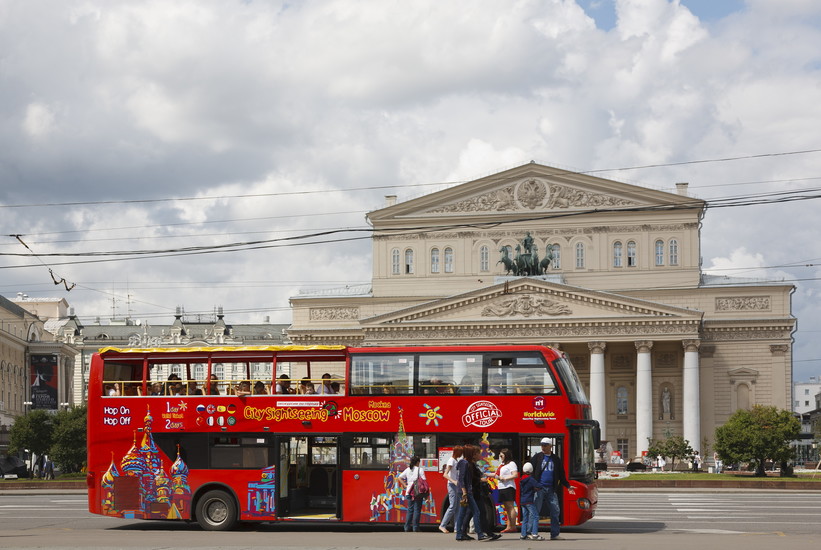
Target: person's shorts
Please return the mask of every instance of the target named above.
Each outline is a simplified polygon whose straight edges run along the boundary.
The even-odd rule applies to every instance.
[[[499,491],[499,499],[501,503],[508,502],[515,502],[516,498],[516,488],[504,488]]]

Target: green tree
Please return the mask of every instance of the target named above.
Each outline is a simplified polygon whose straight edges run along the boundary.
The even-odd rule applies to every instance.
[[[648,453],[651,456],[661,456],[670,460],[671,466],[671,470],[674,470],[677,459],[688,457],[692,455],[694,451],[690,445],[689,441],[680,436],[672,436],[662,441],[658,441],[651,439],[649,440]]]
[[[27,414],[16,418],[10,430],[9,452],[14,453],[27,450],[39,456],[47,453],[52,445],[53,418],[51,414],[41,409],[35,409]]]
[[[770,460],[784,464],[793,457],[793,451],[789,443],[798,438],[800,431],[800,422],[790,411],[777,409],[776,407],[756,405],[750,410],[739,410],[730,417],[726,424],[716,429],[714,447],[718,454],[727,462],[752,462],[755,466],[755,475],[765,476],[765,461]],[[781,468],[782,475],[788,475],[788,468]]]
[[[53,442],[48,455],[57,464],[64,473],[80,472],[86,462],[86,428],[87,406],[81,406],[61,411],[56,414],[54,419]]]

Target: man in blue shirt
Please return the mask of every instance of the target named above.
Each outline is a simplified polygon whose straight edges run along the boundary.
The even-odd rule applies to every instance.
[[[546,437],[541,440],[542,451],[536,454],[531,461],[534,471],[533,476],[538,483],[535,495],[535,502],[537,510],[540,516],[542,507],[546,501],[549,508],[551,540],[558,539],[560,534],[560,516],[559,491],[562,486],[567,487],[570,494],[575,494],[574,490],[566,478],[561,457],[552,452],[552,440]]]

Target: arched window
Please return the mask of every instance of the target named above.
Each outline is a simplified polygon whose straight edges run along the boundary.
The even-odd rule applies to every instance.
[[[439,265],[440,256],[438,248],[432,248],[431,251],[430,266],[431,264],[431,273],[439,273],[440,269],[440,263]]]
[[[678,264],[679,261],[678,256],[678,241],[675,239],[671,239],[669,242],[669,265],[673,266]]]
[[[585,248],[583,243],[577,243],[575,247],[575,265],[577,269],[581,269],[585,267]]]
[[[444,250],[444,260],[445,268],[444,266],[445,273],[453,273],[453,249],[449,247]]]
[[[414,254],[412,249],[405,249],[405,274],[414,274]]]
[[[400,264],[400,253],[398,249],[393,249],[391,253],[392,271],[392,275],[401,275]]]
[[[561,246],[557,243],[552,245],[553,258],[551,261],[551,267],[557,270],[561,269]]]
[[[627,267],[637,267],[637,256],[636,243],[633,241],[629,241],[627,244]]]
[[[616,241],[613,245],[613,267],[622,267],[622,242]]]
[[[485,245],[480,247],[480,271],[485,272],[489,271],[489,247]]]
[[[655,243],[655,266],[664,266],[664,242],[661,240],[657,240]]]
[[[628,391],[625,386],[621,386],[617,389],[616,396],[616,411],[617,415],[628,415]]]

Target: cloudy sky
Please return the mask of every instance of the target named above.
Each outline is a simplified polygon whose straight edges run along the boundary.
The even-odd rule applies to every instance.
[[[367,233],[347,232],[207,254],[184,255],[185,249],[270,240],[365,226],[365,213],[383,206],[386,193],[407,199],[531,161],[578,171],[613,169],[598,175],[657,189],[673,190],[675,182],[689,181],[691,193],[708,201],[747,197],[763,204],[709,209],[703,222],[703,267],[718,274],[795,280],[793,308],[797,318],[795,379],[821,375],[820,236],[821,142],[821,4],[815,0],[607,0],[228,1],[0,0],[0,295],[64,296],[82,318],[125,316],[166,324],[180,305],[190,314],[210,314],[221,305],[232,322],[289,322],[288,298],[301,289],[369,282],[372,264]],[[38,257],[12,256],[29,252],[15,235]]]

